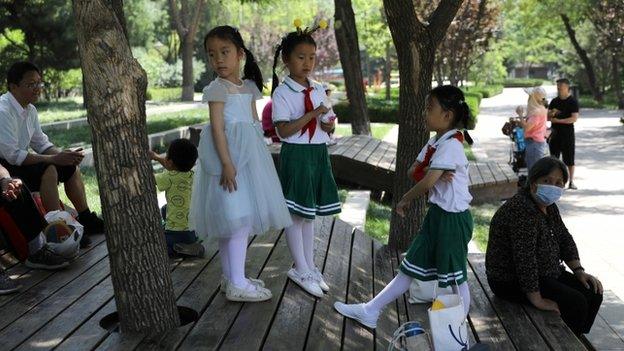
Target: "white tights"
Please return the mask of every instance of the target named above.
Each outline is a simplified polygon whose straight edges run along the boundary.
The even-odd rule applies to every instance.
[[[295,215],[291,215],[293,223],[292,225],[285,229],[286,238],[288,247],[295,264],[295,268],[298,273],[304,273],[314,269],[315,268],[314,259],[314,222]]]
[[[219,239],[219,252],[223,275],[230,283],[239,288],[248,288],[249,282],[245,275],[245,264],[248,241],[248,238],[251,232],[251,227],[247,226],[239,229],[233,233],[231,237]]]

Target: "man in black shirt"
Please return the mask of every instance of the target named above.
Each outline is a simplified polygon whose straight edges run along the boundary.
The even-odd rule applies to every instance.
[[[569,189],[577,189],[573,181],[574,173],[575,140],[574,125],[579,116],[579,106],[577,100],[570,94],[570,83],[568,79],[565,78],[557,80],[558,96],[551,101],[548,108],[548,118],[551,122],[552,128],[552,134],[549,143],[550,154],[558,159],[561,155],[569,171]]]

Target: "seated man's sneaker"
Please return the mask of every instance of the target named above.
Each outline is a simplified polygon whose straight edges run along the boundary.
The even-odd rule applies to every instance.
[[[237,302],[259,302],[268,300],[272,298],[272,294],[270,290],[253,284],[248,284],[248,288],[237,288],[234,284],[229,283],[227,286],[225,295],[227,300]]]
[[[104,221],[100,218],[93,212],[86,213],[80,213],[77,219],[84,227],[84,234],[89,235],[104,234]]]
[[[4,270],[0,271],[0,295],[4,295],[14,293],[19,291],[21,287],[21,286],[11,279]]]
[[[55,253],[45,244],[41,249],[27,258],[24,264],[28,267],[33,269],[37,269],[54,270],[61,269],[67,267],[69,264],[68,260],[59,255]]]
[[[377,322],[378,318],[378,314],[376,315],[370,314],[365,311],[364,304],[347,304],[340,302],[335,302],[334,307],[336,310],[344,316],[355,320],[368,328],[375,329]]]

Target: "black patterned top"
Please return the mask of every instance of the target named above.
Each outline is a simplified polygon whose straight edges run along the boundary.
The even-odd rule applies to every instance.
[[[525,293],[538,291],[538,282],[540,277],[548,277],[557,278],[563,271],[562,261],[567,262],[579,259],[577,247],[572,237],[563,222],[556,204],[547,207],[547,214],[541,212],[528,190],[522,190],[500,207],[491,220],[486,258],[486,268],[488,279],[503,282],[517,282]]]

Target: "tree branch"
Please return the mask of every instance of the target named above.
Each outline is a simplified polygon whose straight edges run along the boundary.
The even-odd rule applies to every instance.
[[[200,16],[203,14],[203,9],[206,2],[205,0],[197,0],[195,7],[195,10],[191,22],[188,26],[189,28],[189,32],[194,33],[196,32],[198,25]]]
[[[412,0],[384,0],[383,3],[386,16],[386,21],[389,26],[401,27],[405,29],[403,38],[408,38],[412,37],[417,33],[426,30],[425,24],[424,24],[419,20]],[[410,16],[402,16],[401,12],[408,7],[412,13]],[[390,32],[393,36],[398,33]],[[404,21],[408,21],[407,25]]]
[[[10,44],[14,46],[28,55],[30,52],[31,51],[27,48],[29,47],[24,46],[10,38],[6,33],[6,31],[1,31],[2,35]]]
[[[428,28],[432,42],[437,43],[441,42],[445,36],[448,28],[463,1],[464,0],[441,0],[438,6],[429,18],[429,23]]]
[[[179,36],[182,38],[184,37],[186,32],[183,25],[179,10],[178,9],[176,0],[168,0],[169,4],[170,14],[171,16]]]

